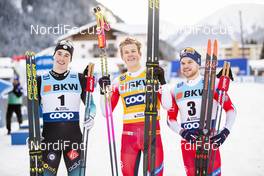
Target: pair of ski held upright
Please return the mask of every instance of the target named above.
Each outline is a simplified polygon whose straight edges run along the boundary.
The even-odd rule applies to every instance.
[[[211,40],[208,40],[206,57],[205,66],[203,89],[201,108],[200,118],[199,129],[199,135],[197,141],[201,141],[202,142],[201,146],[198,146],[196,151],[195,162],[195,175],[198,176],[207,176],[208,163],[209,159],[209,155],[208,150],[204,150],[204,145],[209,143],[209,142],[211,127],[212,110],[213,104],[213,99],[215,88],[216,69],[217,65],[217,43],[216,39],[214,42],[213,49],[213,55],[212,53],[211,44]]]
[[[41,142],[40,128],[39,115],[39,104],[38,97],[37,78],[37,74],[35,57],[35,53],[31,52],[26,52],[26,67],[27,89],[27,107],[28,111],[29,131],[29,137],[28,144],[29,148],[30,166],[30,176],[43,176],[44,172],[42,157],[42,154],[40,146]]]
[[[224,85],[225,87],[218,87],[218,103],[216,113],[216,118],[212,121],[212,116],[213,102],[215,91],[216,70],[217,66],[217,60],[218,44],[217,40],[214,41],[213,46],[213,53],[212,51],[211,40],[208,40],[207,48],[207,52],[205,64],[204,79],[202,99],[201,108],[199,128],[199,133],[198,138],[195,143],[200,142],[201,144],[196,147],[195,166],[195,176],[206,176],[214,171],[214,165],[216,154],[216,150],[210,142],[210,137],[215,135],[220,132],[220,125],[222,113],[222,109],[224,104],[224,100],[226,93],[228,89],[229,83],[230,78],[229,77],[230,64],[225,61],[222,73],[220,78],[219,85]],[[210,148],[204,146],[208,146],[209,143]]]
[[[159,89],[159,83],[157,75],[154,72],[154,68],[159,66],[159,8],[160,4],[159,0],[148,0],[148,21],[147,44],[147,50],[146,73],[146,93],[145,100],[146,104],[145,111],[144,136],[143,162],[143,175],[146,176],[148,175],[153,176],[157,174],[155,169],[156,159],[156,132],[158,112],[157,107],[158,100],[157,91],[155,91]]]

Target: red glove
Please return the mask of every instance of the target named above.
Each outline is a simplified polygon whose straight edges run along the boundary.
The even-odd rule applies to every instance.
[[[89,92],[93,92],[94,90],[94,84],[95,80],[94,76],[90,77],[90,76],[86,78],[86,91]]]
[[[229,88],[230,78],[227,76],[221,76],[219,80],[218,89],[218,90],[227,92]]]

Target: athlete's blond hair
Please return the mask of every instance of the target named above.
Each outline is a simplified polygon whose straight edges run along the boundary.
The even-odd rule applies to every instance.
[[[119,45],[119,46],[121,57],[123,56],[123,50],[122,52],[123,47],[127,45],[134,44],[136,45],[139,53],[141,54],[141,44],[137,39],[130,37],[126,37]]]

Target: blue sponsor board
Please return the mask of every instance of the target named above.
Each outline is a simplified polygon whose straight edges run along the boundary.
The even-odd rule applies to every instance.
[[[37,56],[36,59],[36,64],[37,70],[48,70],[52,69],[53,65],[53,56],[49,55],[45,56]]]
[[[244,76],[249,75],[249,66],[248,59],[244,58],[234,58],[230,59],[226,59],[220,60],[218,62],[218,67],[223,67],[224,63],[224,61],[226,61],[230,62],[231,68],[234,67],[240,68],[239,69],[239,73],[238,71],[237,76]]]
[[[7,93],[13,89],[13,86],[11,82],[0,79],[0,97],[4,95],[6,93]]]
[[[171,70],[170,77],[179,77],[180,75],[180,61],[178,60],[174,60],[176,61],[172,61],[171,64]]]

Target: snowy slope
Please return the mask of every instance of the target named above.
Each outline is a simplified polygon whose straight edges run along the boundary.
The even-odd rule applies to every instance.
[[[232,28],[235,32],[239,32],[240,30],[239,15],[239,11],[243,12],[242,13],[243,25],[244,30],[248,33],[252,33],[257,27],[264,27],[264,5],[262,4],[258,4],[247,3],[243,4],[235,4],[227,6],[221,9],[220,9],[213,14],[202,20],[199,24],[206,25],[216,25],[231,26]]]
[[[243,27],[244,37],[245,41],[253,39],[259,42],[263,42],[264,38],[264,5],[262,4],[244,3],[246,4],[235,4],[227,6],[218,10],[212,14],[202,20],[196,24],[192,26],[186,26],[179,29],[170,37],[168,41],[173,43],[176,48],[180,48],[188,46],[199,46],[203,43],[207,43],[206,42],[208,38],[217,38],[220,43],[225,44],[231,43],[233,41],[240,41],[240,26],[239,11],[243,12],[242,13]]]
[[[231,85],[229,93],[232,98],[233,102],[236,106],[237,112],[237,117],[236,122],[228,139],[222,148],[222,169],[223,175],[230,176],[263,176],[264,170],[264,150],[263,148],[264,140],[263,136],[264,132],[263,116],[264,112],[263,103],[264,96],[263,92],[264,88],[264,84],[244,83],[233,83]],[[111,174],[110,169],[105,120],[101,115],[100,109],[98,106],[95,126],[90,133],[88,157],[88,170],[87,175],[96,176],[102,175],[107,176]],[[5,135],[6,131],[3,127],[0,131],[0,149],[1,153],[0,162],[0,173],[4,176],[24,176],[28,175],[29,160],[26,146],[11,146],[9,136]],[[180,139],[179,135],[175,134],[167,127],[165,118],[162,118],[161,123],[165,160],[164,176],[181,176],[185,175],[180,148]],[[122,108],[119,101],[119,104],[114,112],[116,131],[117,151],[120,151],[120,141],[122,126],[121,116],[122,112]],[[66,174],[64,163],[61,163],[58,176],[65,176]],[[95,98],[96,104],[99,104],[98,95],[96,93]],[[166,117],[166,112],[162,111],[162,117]],[[15,128],[15,123],[11,125]]]

